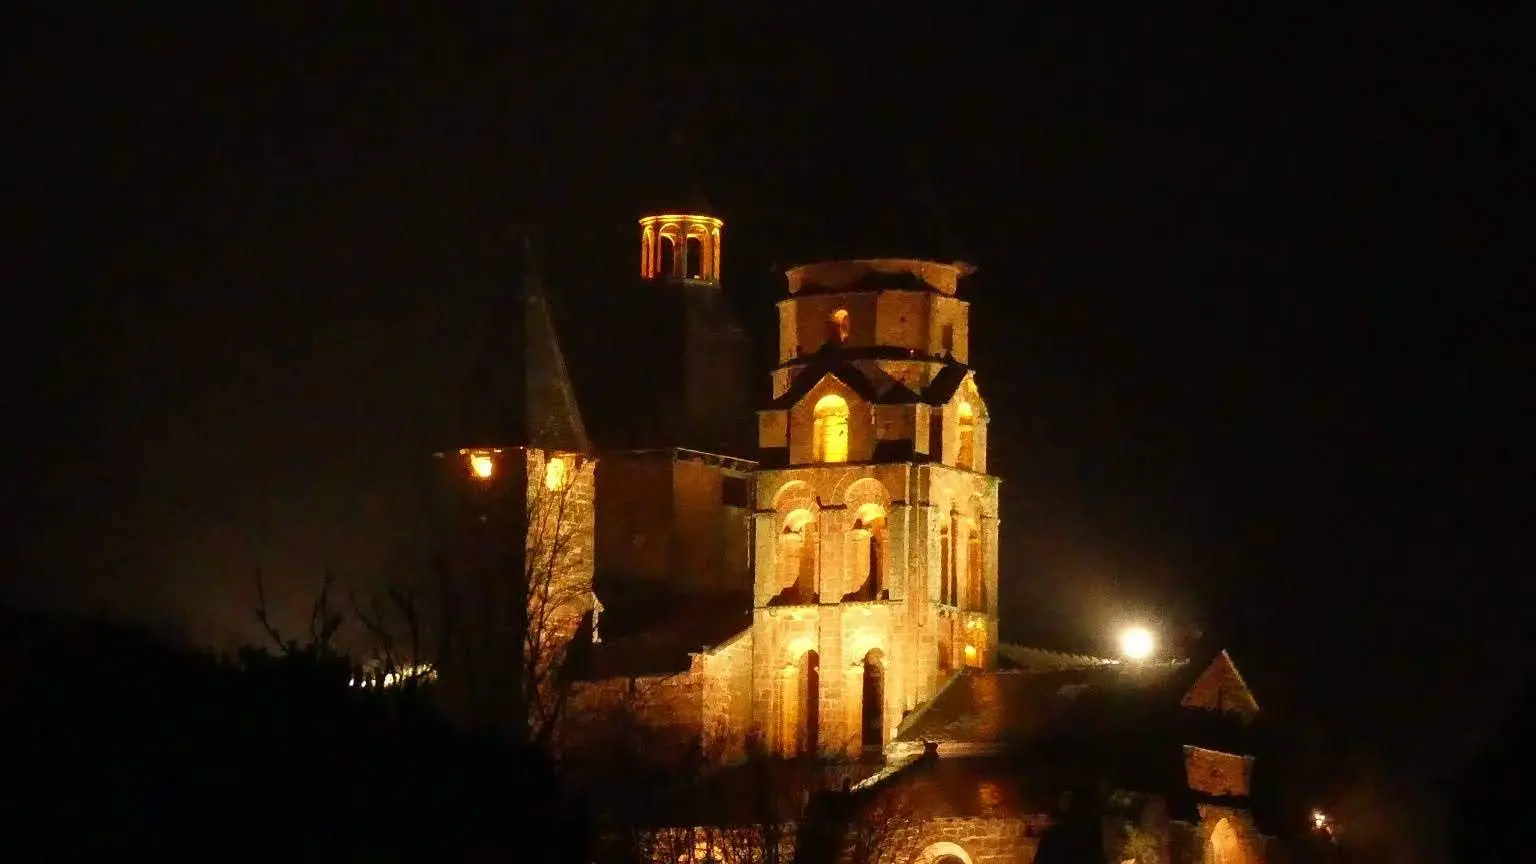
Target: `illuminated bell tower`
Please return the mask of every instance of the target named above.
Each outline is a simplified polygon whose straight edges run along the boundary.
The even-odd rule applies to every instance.
[[[695,206],[675,207],[638,219],[639,278],[633,287],[609,293],[601,349],[610,359],[603,386],[623,382],[593,408],[606,414],[600,426],[609,440],[598,440],[605,450],[679,448],[744,456],[752,447],[750,398],[742,383],[749,376],[747,338],[725,296],[721,278],[723,220],[710,214],[707,205],[696,196],[681,196]]]
[[[992,666],[997,635],[998,480],[987,473],[986,412],[969,359],[969,304],[958,296],[959,280],[972,270],[965,264],[905,259],[820,262],[788,270],[788,297],[779,303],[779,365],[772,371],[772,402],[758,414],[762,467],[756,474],[754,584],[754,719],[784,753],[804,750],[846,755],[880,752],[906,715],[930,699],[952,675]]]
[[[719,283],[723,220],[707,215],[664,214],[644,217],[640,220],[641,234],[641,277],[645,280],[686,280],[713,283]]]

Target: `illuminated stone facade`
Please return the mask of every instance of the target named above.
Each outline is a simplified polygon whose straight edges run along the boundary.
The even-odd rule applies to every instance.
[[[763,844],[788,854],[816,820],[809,793],[837,788],[887,815],[869,862],[1028,862],[1050,842],[1060,791],[1086,782],[1037,757],[1095,747],[1075,737],[1083,728],[1114,737],[1117,757],[1135,753],[1122,775],[1093,781],[1121,791],[1090,832],[1110,860],[1262,864],[1266,842],[1247,809],[1254,760],[1225,731],[1208,741],[1204,729],[1252,724],[1259,707],[1225,652],[1198,668],[1174,662],[1121,663],[1001,645],[998,639],[999,480],[988,472],[988,408],[970,361],[970,308],[959,292],[966,265],[903,259],[824,262],[789,269],[768,402],[756,414],[753,460],[710,449],[732,435],[727,376],[742,363],[720,293],[722,220],[706,215],[663,215],[640,220],[640,291],[626,299],[624,324],[648,304],[664,311],[654,334],[632,325],[626,338],[681,341],[643,349],[649,356],[686,358],[638,395],[633,412],[671,411],[648,425],[594,433],[597,446],[532,446],[507,489],[525,504],[557,486],[541,482],[552,452],[572,480],[571,540],[560,563],[562,608],[550,633],[570,643],[568,671],[578,672],[556,743],[577,776],[584,759],[597,790],[632,796],[619,767],[639,759],[664,767],[644,782],[645,795],[661,795],[661,777],[688,778],[691,805],[652,820],[653,860],[761,861]],[[697,806],[758,800],[731,784],[764,763],[817,766],[770,815],[704,814]],[[503,451],[465,450],[451,458],[467,503],[497,487]],[[484,506],[469,508],[463,530],[502,537],[526,554],[536,546],[514,517],[487,530]],[[630,364],[638,349],[607,352]],[[534,392],[571,393],[566,382]]]

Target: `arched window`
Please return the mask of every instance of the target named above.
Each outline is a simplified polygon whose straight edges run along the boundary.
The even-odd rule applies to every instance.
[[[884,747],[884,702],[883,653],[878,649],[871,649],[862,660],[861,725],[861,744],[865,753],[878,752]]]
[[[872,600],[879,599],[886,587],[884,561],[887,540],[885,511],[878,504],[867,504],[859,509],[853,528],[849,533],[850,559],[850,582],[848,587],[850,600]]]
[[[980,527],[977,522],[969,522],[967,526],[965,604],[967,609],[973,611],[984,611],[985,601],[984,588],[983,545]]]
[[[677,255],[676,240],[675,234],[664,229],[659,238],[659,247],[657,251],[657,267],[654,272],[658,275],[667,276],[676,276]]]
[[[698,234],[690,234],[687,238],[685,246],[685,270],[684,275],[688,278],[707,278],[707,261],[705,253],[705,238]]]
[[[829,333],[830,338],[841,344],[848,341],[850,331],[849,312],[845,309],[838,309],[832,315],[830,320]]]
[[[780,674],[777,725],[777,748],[780,755],[788,756],[815,751],[819,745],[819,654],[814,650],[810,650],[786,665]]]
[[[793,511],[785,518],[783,531],[780,537],[780,583],[786,602],[803,603],[812,602],[815,594],[816,550],[814,531],[814,520],[810,511],[801,509]]]
[[[802,721],[799,742],[799,752],[804,753],[816,753],[819,747],[819,654],[814,650],[806,652],[800,663],[802,687],[800,694],[801,705],[800,716]]]
[[[942,518],[939,537],[940,547],[940,590],[939,603],[954,604],[954,558],[955,549],[953,525],[953,518],[947,515]]]
[[[813,461],[827,463],[841,463],[848,461],[849,411],[847,403],[842,397],[829,393],[817,402],[814,409],[814,428]]]
[[[1235,830],[1228,819],[1224,818],[1217,822],[1210,836],[1210,854],[1208,859],[1211,864],[1247,864],[1239,838]]]
[[[958,449],[956,463],[958,467],[973,471],[975,464],[976,415],[975,411],[969,402],[961,401],[957,408],[958,442]]]

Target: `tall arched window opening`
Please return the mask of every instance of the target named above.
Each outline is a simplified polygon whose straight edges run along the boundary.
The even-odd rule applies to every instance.
[[[1210,850],[1209,861],[1213,864],[1247,864],[1240,841],[1236,832],[1228,819],[1224,818],[1217,822],[1210,836]]]
[[[940,590],[939,603],[953,604],[954,561],[953,524],[953,518],[946,515],[941,523],[939,535],[940,551]]]
[[[802,686],[800,694],[800,716],[802,721],[799,740],[799,752],[804,753],[817,753],[819,742],[819,654],[813,650],[806,652],[801,661],[800,667]]]
[[[814,409],[814,422],[813,461],[827,463],[841,463],[848,461],[849,408],[847,403],[842,397],[829,393],[817,402]]]
[[[878,649],[871,649],[862,660],[863,669],[861,703],[861,745],[866,754],[878,753],[884,748],[884,702],[883,653]]]
[[[675,275],[677,247],[675,235],[663,232],[658,238],[659,244],[657,259],[658,266],[655,272],[659,275],[666,276]]]
[[[850,533],[850,583],[848,588],[850,600],[873,600],[881,598],[887,589],[885,572],[886,518],[884,510],[877,505],[871,504],[860,509],[858,517]]]
[[[966,559],[965,608],[972,611],[985,611],[983,542],[979,523],[972,521],[967,524]]]
[[[958,467],[968,470],[974,470],[975,458],[976,419],[974,410],[970,403],[961,401],[957,408],[958,448],[956,463]]]
[[[692,234],[686,238],[685,251],[685,277],[694,279],[707,278],[707,260],[705,254],[705,247],[704,238],[697,234]]]
[[[783,592],[782,601],[796,604],[814,602],[816,595],[816,585],[817,555],[814,518],[808,510],[797,510],[786,516],[779,543],[780,584]]]

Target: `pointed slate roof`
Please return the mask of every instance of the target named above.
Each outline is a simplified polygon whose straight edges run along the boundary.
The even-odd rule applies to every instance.
[[[519,288],[505,294],[486,318],[487,330],[462,410],[464,419],[453,447],[501,446],[527,446],[569,452],[591,452],[591,446],[549,307],[549,299],[536,263],[531,237],[522,240],[522,279]]]
[[[582,452],[590,452],[591,448],[564,356],[559,344],[543,283],[535,262],[531,241],[525,239],[525,271],[523,285],[525,340],[525,444],[543,449]]]

